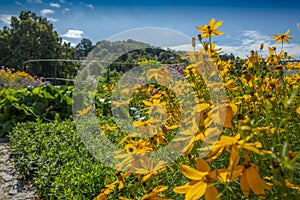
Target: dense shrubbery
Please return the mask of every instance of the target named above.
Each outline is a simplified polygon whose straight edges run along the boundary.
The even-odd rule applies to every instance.
[[[40,87],[35,87],[30,86],[26,88],[3,88],[0,92],[0,136],[2,136],[12,129],[13,126],[18,122],[32,121],[38,118],[42,118],[44,121],[54,120],[56,117],[60,119],[64,119],[69,118],[72,114],[72,86],[66,87],[68,86],[55,87],[51,85],[45,85]]]
[[[105,167],[91,156],[82,143],[74,128],[73,122],[69,120],[65,121],[56,121],[48,123],[39,120],[36,122],[30,122],[19,124],[10,132],[10,141],[14,150],[13,153],[16,158],[15,165],[26,175],[31,179],[37,188],[39,196],[44,199],[93,199],[105,185],[104,181],[105,177],[110,177],[114,172],[110,169]]]

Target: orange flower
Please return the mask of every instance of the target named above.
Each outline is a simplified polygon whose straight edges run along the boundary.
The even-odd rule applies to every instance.
[[[204,195],[206,200],[213,200],[220,199],[218,196],[218,191],[214,185],[213,186],[214,180],[217,178],[213,175],[217,173],[213,173],[210,171],[210,167],[206,161],[199,157],[196,161],[196,169],[186,165],[180,165],[181,170],[184,175],[185,176],[190,179],[191,179],[191,181],[182,186],[175,187],[173,190],[176,193],[181,194],[185,194],[185,200],[194,200],[199,199]]]
[[[250,190],[251,189],[252,190],[254,194],[258,195],[261,199],[264,199],[265,197],[265,190],[271,190],[271,186],[266,183],[260,176],[259,174],[259,170],[257,165],[251,162],[250,163],[250,158],[247,152],[244,152],[245,157],[246,161],[243,164],[244,169],[242,174],[240,178],[240,186],[244,196],[248,198]]]

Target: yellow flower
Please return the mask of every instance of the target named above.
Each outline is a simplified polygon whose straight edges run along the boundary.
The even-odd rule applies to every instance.
[[[113,192],[114,190],[115,192],[115,187],[119,182],[119,180],[117,180],[112,183],[108,185],[106,185],[106,188],[102,190],[100,194],[96,197],[95,196],[94,200],[106,200],[106,196]]]
[[[264,199],[265,197],[265,189],[270,190],[271,190],[271,186],[266,183],[260,176],[259,173],[258,166],[253,163],[249,161],[247,161],[243,163],[244,169],[242,176],[240,178],[240,186],[244,196],[248,198],[250,190],[251,189],[252,190],[254,194],[258,195],[261,199]]]
[[[272,36],[272,39],[276,39],[275,44],[281,43],[286,42],[284,43],[289,43],[288,39],[293,39],[294,36],[288,35],[290,33],[290,29],[289,29],[285,32],[287,33],[275,35]]]
[[[296,110],[296,111],[300,116],[300,108],[299,106]]]
[[[206,161],[199,157],[196,161],[196,169],[186,165],[180,165],[181,170],[184,175],[185,176],[190,179],[191,179],[191,181],[182,186],[175,187],[173,190],[176,193],[181,194],[185,194],[185,200],[195,200],[199,199],[204,195],[206,200],[213,200],[220,199],[218,196],[218,191],[214,185],[213,184],[214,181],[216,177],[212,175],[216,173],[214,173],[210,172],[210,167]]]
[[[223,22],[223,20],[221,20],[216,23],[216,22],[215,18],[212,18],[207,26],[207,24],[206,24],[200,27],[201,26],[196,26],[197,30],[200,32],[202,32],[201,37],[203,38],[207,38],[211,36],[221,35],[225,33],[216,29],[221,26]]]
[[[252,136],[248,136],[244,139],[242,139],[240,140],[241,135],[239,133],[234,136],[226,136],[222,135],[220,138],[220,140],[215,143],[211,150],[206,156],[207,157],[209,157],[209,161],[211,161],[215,159],[220,156],[225,149],[227,149],[229,152],[229,148],[244,149],[257,153],[262,153],[257,149],[262,147],[262,143],[258,142],[247,143],[248,140],[252,138]],[[198,149],[203,151],[205,149]]]
[[[169,200],[166,198],[158,197],[157,195],[162,192],[166,190],[167,190],[168,187],[166,186],[159,186],[155,187],[149,194],[144,195],[141,199],[142,200]]]
[[[229,165],[227,169],[220,169],[214,170],[217,172],[218,176],[218,180],[219,180],[224,183],[226,183],[231,182],[235,180],[242,174],[243,170],[244,169],[242,165],[238,165],[240,158],[239,152],[237,148],[233,147],[231,149],[229,161]]]
[[[300,191],[300,185],[293,184],[291,180],[286,179],[285,182],[286,186],[293,189]]]

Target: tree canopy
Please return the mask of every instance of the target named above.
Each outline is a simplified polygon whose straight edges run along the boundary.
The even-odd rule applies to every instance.
[[[70,43],[63,42],[62,39],[54,29],[53,25],[45,18],[38,16],[34,13],[30,11],[22,11],[18,17],[11,17],[11,23],[9,27],[5,26],[0,32],[0,64],[4,66],[11,67],[17,69],[21,69],[24,62],[29,60],[38,59],[64,59],[73,58],[75,53],[74,49],[70,48]],[[35,67],[39,67],[43,66],[49,73],[53,69],[53,65],[58,65],[52,62],[53,63],[34,63]]]

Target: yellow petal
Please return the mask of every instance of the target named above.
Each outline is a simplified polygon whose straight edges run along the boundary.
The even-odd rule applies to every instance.
[[[203,196],[206,191],[207,185],[207,183],[200,181],[199,182],[195,184],[191,187],[189,189],[186,194],[185,199],[186,200],[195,200],[199,199]]]
[[[208,187],[207,188],[205,194],[205,200],[220,200],[220,198],[218,196],[218,191],[215,186],[210,186]]]
[[[229,105],[232,109],[233,113],[233,115],[236,115],[238,111],[238,107],[233,103],[229,103]]]
[[[255,168],[257,168],[252,162],[251,165],[246,171],[246,175],[247,181],[249,186],[255,194],[259,195],[263,195],[265,194],[263,181],[260,176],[257,169]]]
[[[173,193],[174,192],[178,194],[186,194],[189,189],[193,186],[193,182],[189,182],[185,184],[186,185],[176,187],[173,189]]]
[[[290,29],[288,29],[285,34],[286,35],[288,35],[290,33]]]
[[[277,44],[278,44],[282,42],[282,39],[281,38],[279,39],[274,43]]]
[[[171,126],[165,125],[165,127],[170,130],[172,129],[176,129],[180,127],[178,124],[176,124]]]
[[[204,176],[208,174],[207,172],[201,172],[189,166],[180,164],[180,166],[179,164],[181,170],[184,175],[185,176],[190,179],[193,180],[202,180]]]
[[[232,124],[231,122],[233,115],[233,111],[231,107],[232,106],[226,106],[226,111],[224,123],[224,127],[228,128],[232,128]]]
[[[248,198],[250,190],[250,188],[247,181],[246,177],[246,173],[243,173],[243,174],[240,179],[240,187],[245,197]]]
[[[207,30],[207,25],[202,26],[200,27],[201,26],[196,26],[196,29],[200,32],[206,32]],[[202,35],[201,34],[201,36],[202,36]]]
[[[211,28],[214,27],[216,19],[215,21],[215,18],[212,18],[209,23],[209,25]]]
[[[142,100],[142,101],[145,105],[150,107],[154,105],[150,102],[145,100]]]
[[[224,149],[223,145],[222,147],[216,148],[214,146],[214,148],[211,152],[206,155],[206,157],[209,157],[208,161],[210,162],[215,159],[219,157],[222,153]]]
[[[232,182],[233,181],[237,179],[241,174],[244,168],[242,167],[244,166],[235,166],[234,168],[228,169],[218,169],[211,172],[210,177],[213,179],[218,180],[224,183]]]
[[[198,170],[202,172],[210,172],[210,167],[207,162],[203,159],[202,158],[198,158],[196,161],[196,165],[197,169]]]
[[[245,143],[243,146],[243,148],[248,150],[251,151],[255,152],[255,153],[259,154],[261,152],[256,148],[260,148],[261,147],[261,143],[260,142],[256,142],[254,143]]]
[[[95,200],[106,200],[106,195],[104,193],[100,193],[96,198],[93,199]]]
[[[232,145],[236,143],[237,143],[237,142],[239,138],[229,136],[225,136],[223,134],[220,138],[220,144],[228,146]]]
[[[296,110],[296,111],[300,116],[300,108],[299,106]]]
[[[123,181],[119,181],[118,191],[119,189],[119,191],[123,189],[125,185],[124,185]]]
[[[188,143],[182,151],[182,154],[185,156],[190,153],[194,146],[194,140],[192,137],[189,143],[189,145]]]
[[[287,187],[298,190],[299,192],[300,190],[300,186],[298,185],[293,184],[291,180],[286,179],[285,182]]]
[[[162,192],[168,189],[168,187],[166,186],[160,185],[162,186],[159,186],[155,187],[152,191],[153,193],[157,193],[157,194]]]
[[[283,38],[284,42],[288,44],[289,42],[287,38],[288,37],[285,37]]]
[[[148,180],[152,175],[150,172],[149,174],[144,176],[142,180],[144,182]]]
[[[225,33],[223,32],[218,30],[214,30],[212,36],[215,35],[221,35]]]
[[[240,158],[239,151],[234,147],[236,146],[232,146],[230,156],[230,162],[229,166],[230,168],[233,167],[238,164]]]
[[[222,25],[223,21],[224,20],[222,20],[218,21],[214,26],[214,29],[216,29]]]
[[[200,112],[208,108],[210,108],[210,104],[206,103],[202,103],[198,105],[199,109],[200,110],[195,110]]]

